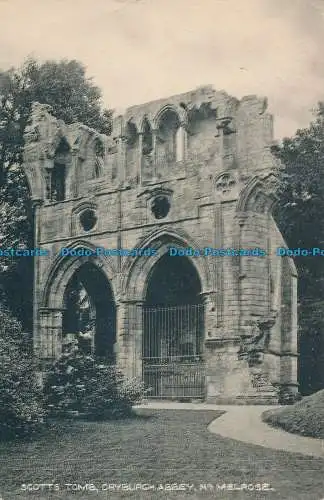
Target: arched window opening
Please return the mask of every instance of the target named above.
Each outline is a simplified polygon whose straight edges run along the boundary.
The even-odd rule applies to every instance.
[[[104,145],[100,139],[96,139],[95,142],[95,162],[93,174],[93,178],[95,179],[100,178],[103,174],[104,162],[105,150]]]
[[[129,148],[133,148],[136,145],[138,136],[137,129],[136,125],[132,122],[130,120],[127,124],[126,131],[126,136],[127,144]]]
[[[47,192],[48,198],[52,201],[63,201],[66,196],[66,175],[67,165],[70,160],[70,148],[66,140],[62,139],[59,145],[56,150],[54,158],[54,164],[49,177],[47,181]]]
[[[192,160],[201,156],[201,141],[203,136],[205,150],[211,148],[211,152],[215,145],[215,136],[217,133],[216,125],[217,111],[210,102],[195,106],[194,106],[187,110],[187,122],[186,147],[187,153]]]
[[[97,222],[97,218],[96,214],[94,210],[89,208],[82,211],[79,218],[80,223],[84,231],[89,231],[94,228]]]
[[[165,218],[168,214],[170,210],[171,204],[170,206],[170,201],[168,197],[163,195],[158,195],[152,200],[151,205],[151,210],[153,214],[156,219],[160,219]]]
[[[144,122],[143,128],[142,145],[142,156],[144,167],[151,167],[152,165],[153,140],[152,130],[149,122],[145,117]]]
[[[144,120],[143,132],[142,151],[143,155],[149,155],[152,151],[153,147],[153,143],[152,132],[151,127],[147,119]]]
[[[137,128],[135,124],[131,119],[127,124],[125,133],[126,137],[126,168],[125,175],[127,180],[133,182],[136,178],[138,173],[137,170],[138,156],[139,152],[138,150],[139,138]]]
[[[116,340],[116,310],[111,288],[105,277],[100,270],[90,263],[86,263],[77,270],[71,279],[66,289],[65,296],[65,311],[63,317],[63,343],[72,343],[77,344],[79,349],[86,354],[92,354],[100,358],[107,360],[114,361],[114,347]]]
[[[183,160],[184,154],[184,130],[180,125],[180,121],[176,112],[172,110],[165,111],[160,119],[157,136],[157,156],[158,162],[168,164]]]
[[[95,311],[94,306],[88,293],[82,282],[75,277],[71,281],[66,292],[66,304],[67,308],[63,325],[65,340],[68,342],[75,342],[84,354],[94,354]]]
[[[63,201],[65,198],[65,187],[66,169],[65,165],[61,164],[55,163],[52,171],[51,180],[51,184],[50,197],[51,201]]]

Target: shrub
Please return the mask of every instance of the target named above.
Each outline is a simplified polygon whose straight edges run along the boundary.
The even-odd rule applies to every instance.
[[[310,396],[305,397],[301,400],[292,405],[287,406],[276,409],[269,410],[263,413],[262,419],[270,425],[281,428],[289,432],[322,439],[324,438],[324,390],[321,390]]]
[[[292,391],[288,388],[281,388],[279,391],[279,404],[284,405],[292,405],[301,400],[302,398],[301,394],[297,392]]]
[[[32,357],[26,350],[24,343],[24,339],[20,325],[8,312],[3,309],[0,312],[0,439],[6,439],[31,436],[43,426],[45,413],[42,402],[42,392],[37,385],[35,377],[35,368]]]
[[[92,356],[83,354],[76,349],[65,353],[53,364],[45,380],[44,389],[49,415],[63,417],[80,414],[90,419],[97,420],[119,418],[131,415],[133,404],[141,399],[145,393],[143,385],[134,379],[127,379],[115,366],[107,365]]]

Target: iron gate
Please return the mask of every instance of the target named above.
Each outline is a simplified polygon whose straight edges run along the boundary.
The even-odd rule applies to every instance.
[[[143,379],[146,386],[150,389],[148,397],[166,399],[203,399],[205,395],[205,366],[203,358],[204,326],[204,308],[202,304],[162,307],[145,306],[143,310],[143,323],[144,329],[142,355]]]

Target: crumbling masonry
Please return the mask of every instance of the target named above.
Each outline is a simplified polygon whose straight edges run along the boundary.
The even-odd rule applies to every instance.
[[[211,402],[230,403],[250,403],[277,402],[279,393],[297,393],[297,280],[295,267],[291,258],[275,256],[276,248],[286,246],[270,212],[275,202],[277,164],[270,151],[273,138],[272,116],[267,114],[267,101],[251,95],[238,100],[208,85],[190,92],[132,107],[115,119],[111,136],[105,136],[79,123],[68,125],[54,118],[47,106],[35,102],[25,136],[24,167],[29,181],[35,213],[35,246],[48,250],[48,256],[35,258],[34,309],[34,347],[42,372],[72,338],[87,350],[118,364],[128,376],[143,378],[153,398],[204,399]],[[235,249],[264,249],[265,256],[235,255]],[[226,257],[206,249],[232,249]],[[170,248],[187,250],[182,255],[170,256]],[[198,249],[202,255],[191,255]]]

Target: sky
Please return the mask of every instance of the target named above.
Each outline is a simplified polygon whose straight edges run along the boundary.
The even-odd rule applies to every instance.
[[[33,56],[42,61],[48,59],[78,59],[86,65],[87,73],[102,90],[105,106],[120,112],[128,106],[191,90],[202,85],[212,84],[218,90],[223,90],[238,98],[252,94],[268,97],[269,109],[275,118],[275,139],[293,135],[297,129],[308,125],[312,117],[311,111],[319,100],[324,100],[324,0],[88,0],[0,0],[0,69],[20,65],[27,56]]]

